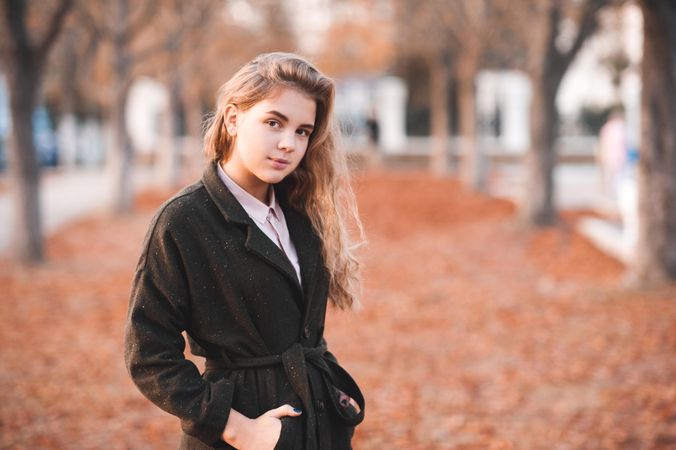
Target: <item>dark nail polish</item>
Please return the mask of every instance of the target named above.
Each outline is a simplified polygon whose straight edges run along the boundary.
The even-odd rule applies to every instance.
[[[294,413],[300,414],[301,412],[302,414],[302,410],[298,408],[293,408]]]

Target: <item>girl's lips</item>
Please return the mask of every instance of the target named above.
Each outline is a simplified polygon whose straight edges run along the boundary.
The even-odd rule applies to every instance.
[[[290,163],[291,162],[284,159],[274,158],[269,157],[268,159],[271,161],[273,168],[278,169],[283,169],[287,167]]]

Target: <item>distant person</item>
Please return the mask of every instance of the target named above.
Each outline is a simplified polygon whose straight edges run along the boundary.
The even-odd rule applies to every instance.
[[[624,118],[624,113],[622,107],[615,107],[611,112],[608,119],[601,129],[599,139],[599,153],[598,158],[601,172],[603,191],[606,196],[614,201],[617,200],[620,179],[627,159],[626,130]]]
[[[639,154],[637,148],[632,147],[627,149],[625,163],[619,177],[617,189],[617,196],[618,206],[622,221],[623,243],[625,250],[629,256],[633,256],[638,238],[639,228],[638,205],[638,166]]]
[[[373,147],[378,147],[379,143],[380,135],[380,129],[378,121],[374,112],[372,112],[367,118],[365,122],[366,127],[368,132],[369,141]]]
[[[161,206],[150,225],[134,278],[125,333],[125,361],[132,379],[144,395],[162,409],[180,418],[183,434],[180,449],[264,449],[348,450],[356,427],[364,418],[364,399],[356,383],[328,350],[324,335],[327,303],[347,310],[358,303],[358,265],[345,223],[352,219],[361,228],[346,168],[345,154],[335,146],[332,123],[335,84],[306,61],[293,54],[271,53],[260,55],[245,65],[219,91],[216,111],[205,134],[205,151],[209,161],[201,180],[189,186]],[[184,357],[184,330],[193,354],[206,357],[206,371],[200,374],[197,367]]]

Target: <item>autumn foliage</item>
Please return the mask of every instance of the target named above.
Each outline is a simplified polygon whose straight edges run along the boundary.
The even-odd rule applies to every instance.
[[[618,287],[625,269],[596,250],[574,232],[575,214],[565,213],[561,226],[545,231],[526,231],[514,223],[515,208],[508,202],[468,193],[455,180],[435,180],[422,173],[368,172],[357,174],[355,187],[370,244],[363,250],[365,286],[364,309],[358,314],[330,311],[326,337],[334,353],[362,385],[367,400],[366,419],[356,432],[355,449],[664,449],[676,447],[676,287],[638,293]],[[144,399],[128,379],[122,360],[122,333],[131,278],[150,214],[170,192],[146,193],[138,203],[143,214],[112,219],[104,215],[84,218],[47,241],[50,265],[24,270],[6,261],[0,262],[0,343],[3,355],[0,371],[0,448],[129,449],[176,448],[180,433],[179,422]]]

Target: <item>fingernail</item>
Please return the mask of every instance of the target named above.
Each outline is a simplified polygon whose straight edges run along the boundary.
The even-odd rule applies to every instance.
[[[293,408],[294,413],[300,414],[301,412],[302,414],[302,410],[298,408]]]

